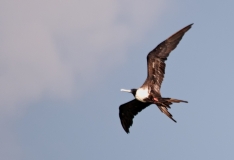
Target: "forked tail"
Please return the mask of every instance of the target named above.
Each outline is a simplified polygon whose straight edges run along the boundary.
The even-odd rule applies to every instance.
[[[167,102],[171,104],[174,103],[178,103],[183,102],[184,103],[188,103],[188,101],[181,100],[172,98],[162,98],[160,99],[162,103]]]
[[[159,98],[159,103],[156,103],[156,104],[160,110],[162,112],[175,122],[176,122],[175,118],[174,120],[172,115],[168,110],[168,108],[172,108],[169,106],[173,103],[181,103],[179,102],[189,103],[186,101],[177,99],[169,98],[161,98],[160,100]]]

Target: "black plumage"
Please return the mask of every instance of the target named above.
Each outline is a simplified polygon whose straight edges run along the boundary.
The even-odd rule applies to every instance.
[[[121,105],[119,108],[119,115],[121,122],[122,125],[124,129],[128,134],[129,132],[129,127],[132,126],[133,122],[133,120],[134,116],[138,114],[142,110],[151,104],[152,103],[145,103],[141,102],[136,99],[134,99],[131,101]]]
[[[123,91],[131,92],[134,96],[136,98],[131,101],[121,105],[119,108],[119,116],[123,127],[126,132],[129,133],[129,129],[133,122],[133,118],[141,111],[147,107],[152,104],[156,104],[160,110],[176,123],[172,116],[168,110],[168,109],[172,103],[178,103],[183,102],[187,103],[187,101],[180,100],[176,99],[168,98],[161,97],[160,89],[164,77],[166,64],[164,64],[171,51],[175,49],[186,32],[190,29],[193,24],[190,24],[177,32],[161,43],[147,55],[147,71],[148,69],[147,77],[145,81],[142,86],[138,89],[124,90]]]

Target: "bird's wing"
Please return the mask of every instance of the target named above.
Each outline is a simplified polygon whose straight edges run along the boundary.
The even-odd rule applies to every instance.
[[[131,125],[132,127],[133,121],[134,116],[135,116],[145,108],[151,104],[152,103],[144,103],[139,101],[135,99],[133,100],[121,105],[119,108],[119,115],[121,123],[123,128],[126,132],[127,133],[129,133],[129,129]]]
[[[162,42],[154,49],[147,55],[147,65],[148,73],[147,78],[142,87],[146,85],[148,85],[150,91],[155,90],[159,95],[160,93],[161,84],[162,82],[164,77],[165,71],[165,65],[166,67],[165,61],[169,55],[171,51],[175,49],[186,32],[190,29],[193,24],[190,24],[174,34],[164,41]]]

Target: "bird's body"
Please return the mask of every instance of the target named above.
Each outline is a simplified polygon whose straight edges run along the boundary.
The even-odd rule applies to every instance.
[[[141,88],[137,89],[135,97],[136,99],[142,102],[146,102],[145,98],[146,100],[149,96],[149,92],[148,87],[144,87],[146,88]]]
[[[170,37],[161,43],[147,55],[147,66],[148,72],[147,77],[145,81],[141,87],[137,89],[133,89],[129,90],[122,89],[120,90],[132,93],[134,95],[135,99],[131,101],[121,105],[119,108],[119,116],[123,127],[126,132],[129,133],[129,129],[133,122],[133,117],[139,113],[142,110],[152,104],[156,104],[160,110],[176,123],[172,116],[168,111],[168,109],[172,103],[178,103],[183,102],[187,103],[187,101],[180,100],[171,98],[166,98],[162,97],[160,92],[161,84],[163,80],[165,72],[165,66],[166,66],[165,62],[171,51],[174,50],[186,32],[190,29],[193,24],[190,24],[174,34]]]

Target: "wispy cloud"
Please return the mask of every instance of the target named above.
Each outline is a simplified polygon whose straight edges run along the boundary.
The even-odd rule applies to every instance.
[[[86,81],[90,79],[90,75],[98,79],[98,75],[104,68],[114,66],[119,62],[123,61],[124,56],[127,45],[135,43],[162,11],[161,9],[163,5],[162,1],[157,1],[154,6],[152,3],[136,1],[120,1],[114,0],[110,1],[106,0],[98,1],[76,1],[72,0],[64,1],[26,1],[1,1],[1,11],[0,21],[1,25],[0,32],[1,37],[0,42],[1,49],[0,92],[1,99],[0,109],[8,112],[12,111],[21,104],[25,105],[28,102],[39,100],[45,93],[52,97],[64,98],[71,97],[75,83],[73,82],[81,80]],[[109,60],[106,64],[102,61],[104,57]]]
[[[150,25],[158,19],[163,10],[165,5],[163,0],[152,1],[148,0],[144,1],[135,1],[103,0],[96,1],[94,0],[69,0],[65,1],[49,0],[32,1],[28,0],[16,1],[18,0],[2,0],[0,3],[0,95],[1,99],[0,104],[0,116],[9,120],[24,110],[29,103],[39,101],[44,95],[56,99],[70,99],[74,93],[79,94],[79,91],[75,91],[74,88],[86,88],[91,87],[89,83],[94,83],[93,79],[97,80],[101,77],[97,75],[103,74],[111,68],[116,66],[124,61],[127,47],[140,41],[146,30],[150,28]],[[4,132],[6,137],[1,137],[7,141],[13,137],[9,134],[9,127]],[[20,154],[15,142],[9,143],[15,153]],[[0,148],[4,148],[5,143],[1,143]],[[103,63],[103,59],[108,60],[108,63]],[[84,82],[80,87],[78,82]]]

